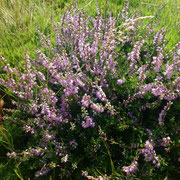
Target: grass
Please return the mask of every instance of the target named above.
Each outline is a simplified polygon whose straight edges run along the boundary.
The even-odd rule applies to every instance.
[[[167,32],[167,40],[169,41],[167,45],[167,48],[170,49],[180,40],[180,33],[179,29],[180,21],[180,15],[178,12],[180,9],[180,1],[176,0],[168,0],[164,1],[160,0],[144,0],[143,2],[141,1],[137,1],[134,4],[135,7],[134,12],[138,12],[142,14],[142,16],[153,15],[155,16],[154,24],[156,24],[156,29],[159,30],[160,28],[164,28]]]
[[[0,45],[0,51],[3,56],[7,58],[10,64],[17,65],[24,57],[24,51],[27,50],[33,56],[34,51],[38,49],[39,44],[36,38],[36,27],[38,26],[41,32],[45,32],[48,24],[51,18],[54,14],[54,10],[56,6],[52,4],[50,5],[48,1],[47,2],[38,0],[34,1],[28,0],[2,0],[0,3],[0,32],[1,30],[0,38],[0,42],[2,42]],[[58,10],[55,12],[59,12]],[[63,5],[63,3],[60,4]]]
[[[57,0],[53,1],[35,0],[36,1],[28,0],[2,0],[0,3],[0,32],[1,30],[0,39],[0,51],[3,56],[12,64],[16,66],[24,59],[24,51],[27,50],[32,57],[35,51],[39,46],[39,42],[36,37],[36,26],[39,27],[41,32],[44,33],[51,19],[52,15],[56,21],[58,17],[59,12],[60,13],[74,1],[70,0]],[[169,42],[166,48],[170,49],[179,41],[180,33],[178,28],[180,23],[180,14],[177,13],[180,8],[180,1],[176,0],[168,0],[164,1],[160,0],[130,0],[130,13],[137,14],[144,16],[153,15],[155,16],[154,21],[157,25],[156,29],[164,28],[167,32],[167,38]],[[118,14],[122,10],[125,0],[113,0],[105,1],[107,0],[99,1],[100,7],[106,10],[105,6],[108,6],[115,13],[113,14]],[[80,8],[84,8],[92,14],[96,11],[96,0],[78,0],[77,3]],[[148,24],[153,20],[146,20]]]

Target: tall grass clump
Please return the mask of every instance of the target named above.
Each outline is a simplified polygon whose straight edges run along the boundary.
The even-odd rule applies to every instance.
[[[5,147],[3,152],[9,158],[8,163],[4,157],[6,171],[15,173],[10,175],[15,179],[15,175],[22,179],[27,177],[31,179],[42,179],[46,178],[53,179],[63,178],[68,179],[117,179],[154,178],[158,179],[171,178],[177,175],[177,142],[179,110],[180,82],[180,44],[178,43],[171,51],[167,52],[165,34],[163,30],[156,31],[147,28],[142,38],[140,28],[143,20],[153,16],[130,18],[121,14],[115,17],[110,14],[104,14],[98,7],[95,17],[88,16],[85,11],[74,7],[66,10],[59,23],[52,20],[53,31],[55,35],[54,42],[47,36],[38,31],[42,46],[37,51],[37,57],[32,59],[25,51],[25,67],[20,69],[13,68],[4,57],[0,56],[0,61],[3,72],[0,79],[0,84],[13,95],[13,103],[16,109],[8,109],[3,118],[4,122],[1,126],[1,144]]]
[[[166,32],[166,37],[168,41],[167,44],[167,48],[168,50],[172,49],[174,45],[180,41],[179,36],[180,38],[179,24],[180,26],[180,16],[178,12],[179,12],[180,8],[180,1],[176,0],[146,0],[142,1],[138,0],[139,1],[130,1],[130,5],[131,3],[134,8],[131,10],[137,13],[142,15],[141,16],[153,15],[154,17],[153,22],[155,26],[154,28],[157,30],[161,29],[162,27]]]
[[[168,50],[172,49],[176,43],[177,44],[179,41],[180,33],[179,29],[180,21],[180,13],[178,13],[180,9],[180,1],[176,0],[129,0],[131,1],[125,0],[120,0],[122,1],[114,0],[109,1],[105,0],[103,1],[99,1],[99,4],[100,2],[102,8],[106,9],[106,4],[112,11],[112,13],[116,15],[123,10],[124,4],[128,4],[128,13],[126,10],[126,13],[136,16],[152,16],[153,14],[154,18],[152,19],[146,19],[145,22],[148,23],[154,24],[154,27],[156,31],[157,31],[163,28],[166,32],[167,44],[166,46]],[[93,8],[89,6],[90,12],[91,12]],[[142,25],[141,28],[143,29],[145,25]]]
[[[40,45],[39,40],[36,35],[36,26],[38,26],[40,30],[44,33],[48,31],[47,27],[52,17],[59,19],[57,14],[61,12],[67,1],[53,1],[33,0],[35,1],[29,0],[0,0],[0,32],[1,30],[0,39],[0,50],[2,55],[6,57],[7,61],[12,65],[18,68],[24,65],[24,51],[28,51],[31,56],[33,56],[35,51]]]

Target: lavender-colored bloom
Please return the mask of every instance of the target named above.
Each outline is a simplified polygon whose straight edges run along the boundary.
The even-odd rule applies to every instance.
[[[104,101],[108,100],[107,99],[106,95],[100,86],[96,87],[99,89],[96,91],[96,96],[99,100]]]
[[[65,155],[65,156],[61,158],[61,162],[65,162],[64,163],[68,161],[68,154]]]
[[[139,74],[139,81],[145,80],[146,79],[146,75],[144,71],[147,69],[147,65],[145,65],[141,66],[137,71],[137,74]]]
[[[90,101],[90,96],[89,96],[86,94],[85,94],[82,99],[81,101],[82,105],[83,106],[87,108],[89,107]]]
[[[171,138],[169,136],[167,137],[162,139],[161,146],[167,147],[170,143],[171,142]]]
[[[163,126],[164,124],[164,119],[166,115],[167,112],[170,108],[173,103],[170,101],[169,101],[165,107],[164,105],[164,109],[160,112],[158,120],[160,126]]]
[[[146,129],[150,137],[151,135],[152,137],[152,131],[150,129]]]
[[[26,133],[29,132],[32,134],[36,133],[35,132],[34,128],[31,127],[27,125],[24,127],[24,129]]]
[[[122,167],[123,171],[124,172],[128,175],[133,174],[138,170],[138,163],[139,162],[135,161],[131,163],[132,164],[128,166],[124,166]]]
[[[161,30],[157,32],[154,37],[153,44],[153,45],[157,45],[163,42],[165,37],[165,31],[163,30]]]
[[[160,69],[162,65],[164,56],[163,57],[162,53],[159,53],[157,57],[153,57],[153,59],[152,63],[154,66],[154,70],[155,72],[159,72]]]
[[[17,154],[14,152],[9,153],[8,151],[7,156],[10,158],[16,158]]]
[[[104,108],[99,104],[92,103],[90,106],[92,109],[98,112],[102,112],[100,113],[104,112]]]
[[[128,54],[128,60],[131,60],[130,67],[130,71],[135,71],[132,69],[137,69],[137,63],[136,65],[137,61],[138,59],[139,61],[141,48],[145,42],[143,39],[143,41],[139,41],[135,43],[133,50]]]
[[[83,129],[84,128],[94,127],[95,125],[95,123],[94,123],[92,118],[88,116],[85,116],[85,120],[87,121],[82,121],[81,126],[82,124]]]
[[[154,165],[159,166],[159,162],[160,164],[159,160],[158,156],[157,156],[155,151],[154,148],[154,144],[152,140],[153,139],[148,140],[146,141],[144,147],[146,148],[141,151],[141,152],[144,156],[145,161],[149,162],[151,161]]]
[[[77,146],[78,145],[76,141],[74,140],[73,140],[69,142],[70,146],[72,146],[72,147],[74,150]]]
[[[125,78],[123,77],[122,79],[118,79],[117,82],[118,85],[120,85],[124,83],[125,83]]]
[[[45,166],[40,170],[41,171],[36,172],[35,177],[39,177],[44,175],[47,174],[50,170],[50,168]]]
[[[166,65],[166,71],[163,73],[165,77],[166,76],[169,80],[170,79],[174,72],[173,69],[174,71],[174,64],[171,64],[170,66],[169,60]]]

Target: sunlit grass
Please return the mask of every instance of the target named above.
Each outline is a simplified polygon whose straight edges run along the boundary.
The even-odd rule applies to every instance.
[[[164,0],[166,1],[160,0],[143,0],[145,1],[140,1],[134,2],[134,4],[138,4],[134,9],[134,10],[132,11],[141,13],[144,16],[149,15],[153,15],[155,16],[154,20],[154,24],[156,24],[156,30],[158,30],[161,28],[165,29],[167,31],[167,35],[166,37],[169,42],[167,45],[167,48],[170,49],[180,40],[180,34],[179,30],[180,20],[180,13],[178,13],[180,10],[180,1],[176,0]]]
[[[57,20],[59,12],[60,14],[66,7],[71,8],[70,4],[76,2],[71,0],[58,0],[52,1],[34,0],[36,1],[28,0],[1,0],[0,3],[0,51],[2,55],[8,59],[11,63],[16,64],[23,59],[25,50],[29,51],[30,55],[37,48],[38,44],[36,37],[36,26],[38,26],[43,33],[46,28],[52,17]],[[165,0],[167,1],[159,0],[130,0],[130,13],[134,14],[137,13],[142,16],[154,15],[155,17],[152,23],[156,23],[156,30],[163,28],[168,31],[167,34],[167,38],[169,42],[167,46],[168,49],[172,48],[179,40],[180,35],[179,33],[180,17],[180,13],[177,12],[180,10],[180,1],[176,0]],[[122,10],[125,0],[119,1],[121,0],[98,0],[99,6],[104,9],[103,13],[107,12],[107,8],[111,9],[114,14],[118,14]],[[97,1],[93,0],[77,0],[77,4],[79,8],[84,9],[89,12],[89,15],[93,15],[96,11],[96,7]],[[146,20],[147,23],[149,23],[153,20]]]
[[[27,50],[31,55],[39,44],[36,38],[36,27],[39,27],[40,31],[44,32],[47,26],[50,21],[52,15],[53,16],[55,12],[53,6],[47,2],[43,1],[19,0],[13,0],[9,1],[3,0],[0,3],[0,32],[1,30],[0,37],[0,51],[2,55],[6,57],[9,62],[16,65],[23,59],[24,55],[24,51]]]

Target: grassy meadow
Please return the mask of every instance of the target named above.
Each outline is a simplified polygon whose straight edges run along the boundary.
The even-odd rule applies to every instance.
[[[39,27],[42,33],[46,32],[48,24],[51,22],[51,16],[55,21],[58,20],[58,14],[63,12],[66,8],[70,8],[72,3],[76,1],[68,0],[56,0],[52,1],[48,0],[37,0],[33,1],[29,0],[2,0],[0,3],[0,32],[1,30],[0,39],[0,50],[1,54],[7,58],[12,64],[16,66],[23,59],[25,50],[33,54],[39,45],[39,41],[36,37],[36,27]],[[173,47],[179,40],[180,36],[179,28],[180,24],[180,1],[176,0],[130,0],[130,6],[129,11],[133,14],[137,14],[140,16],[154,16],[154,20],[145,20],[149,23],[155,23],[158,31],[161,27],[167,31],[167,37],[168,41],[167,48],[169,49]],[[110,0],[104,1],[99,1],[100,7],[106,10],[105,6],[112,10],[113,13],[117,15],[122,10],[125,0]],[[77,0],[78,7],[83,8],[91,14],[96,13],[96,1],[84,0]]]

